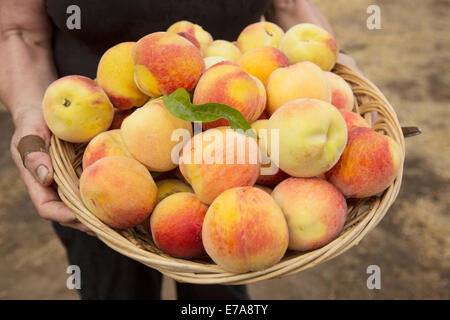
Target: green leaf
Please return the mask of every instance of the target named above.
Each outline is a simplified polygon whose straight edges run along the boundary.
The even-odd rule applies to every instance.
[[[193,105],[190,101],[189,93],[183,88],[179,88],[170,95],[164,95],[162,99],[165,107],[173,115],[181,119],[192,122],[209,122],[224,118],[227,119],[232,129],[236,131],[242,131],[242,133],[247,134],[256,139],[256,135],[255,133],[246,119],[238,110],[224,104],[216,103],[209,103],[198,105]]]

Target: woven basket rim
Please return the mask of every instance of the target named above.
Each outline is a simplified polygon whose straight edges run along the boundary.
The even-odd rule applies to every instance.
[[[379,197],[372,197],[356,201],[352,208],[354,214],[349,213],[344,230],[337,238],[325,246],[308,252],[293,252],[289,251],[281,261],[272,267],[259,271],[254,271],[243,273],[233,273],[225,270],[213,263],[199,260],[188,260],[171,257],[155,250],[150,251],[139,242],[139,230],[131,229],[120,231],[115,230],[106,225],[90,212],[84,205],[79,192],[78,177],[75,167],[79,166],[80,162],[72,163],[75,155],[83,150],[85,145],[75,145],[61,140],[53,135],[51,139],[50,153],[55,172],[54,176],[60,198],[75,214],[79,221],[95,232],[99,239],[114,250],[159,271],[163,274],[177,281],[201,284],[244,284],[291,275],[329,260],[343,253],[359,243],[359,241],[379,223],[395,200],[399,192],[403,173],[403,164],[394,181]],[[353,111],[362,114],[370,123],[372,111],[377,111],[381,117],[371,127],[378,131],[383,131],[392,138],[400,145],[404,160],[405,152],[405,144],[400,124],[394,109],[379,89],[370,81],[356,71],[344,65],[337,63],[333,71],[345,79],[351,86],[356,99]],[[367,206],[363,214],[358,213]]]

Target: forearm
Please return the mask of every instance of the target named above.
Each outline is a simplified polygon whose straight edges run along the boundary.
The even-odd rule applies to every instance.
[[[0,99],[5,105],[10,112],[15,123],[22,113],[32,108],[40,108],[43,96],[46,88],[56,77],[55,69],[52,60],[52,55],[46,45],[35,43],[29,43],[24,39],[24,35],[18,30],[13,31],[2,35],[0,43],[0,60],[4,66],[0,76]]]
[[[301,23],[311,23],[319,26],[330,32],[334,37],[334,33],[326,17],[313,4],[306,0],[273,0],[270,20],[277,24],[285,30],[286,30],[295,25]]]

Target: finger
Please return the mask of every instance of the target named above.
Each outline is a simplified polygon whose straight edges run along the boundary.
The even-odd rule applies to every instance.
[[[17,150],[23,162],[23,164],[29,171],[34,178],[40,183],[45,186],[49,186],[53,180],[53,170],[51,160],[49,155],[48,155],[46,143],[42,137],[37,135],[25,135],[27,136],[21,137],[17,145]]]

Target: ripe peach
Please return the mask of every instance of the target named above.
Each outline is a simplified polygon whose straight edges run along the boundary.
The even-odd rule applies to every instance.
[[[225,127],[221,127],[207,130],[194,136],[184,147],[181,153],[179,167],[182,174],[187,181],[192,187],[196,194],[203,203],[210,204],[220,194],[224,191],[233,187],[246,186],[252,186],[258,178],[260,171],[260,164],[258,152],[258,148],[256,140],[248,136]]]
[[[164,32],[155,32],[140,39],[133,48],[132,55],[134,66],[135,82],[141,91],[153,97],[157,97],[165,94],[169,94],[179,88],[183,88],[189,91],[194,88],[205,67],[201,51],[197,48],[188,40],[176,34]]]
[[[395,179],[403,161],[403,154],[399,145],[391,138],[381,134],[369,128],[360,127],[350,131],[347,145],[343,154],[337,163],[327,174],[328,181],[334,184],[346,197],[353,198],[361,198],[373,196],[385,190]]]
[[[206,254],[202,241],[202,226],[204,218],[208,208],[207,206],[199,201],[195,194],[186,192],[179,192],[171,195],[159,202],[155,208],[150,218],[151,233],[154,241],[157,247],[169,255],[180,258],[194,258],[202,256]]]
[[[112,156],[129,156],[123,144],[120,134],[120,130],[109,130],[101,133],[92,139],[87,146],[84,152],[82,162],[82,166],[84,170],[98,160],[105,157]]]
[[[342,195],[333,185],[326,181],[318,178],[289,178],[278,185],[272,192],[272,196],[283,212],[286,218],[289,229],[289,249],[303,251],[316,249],[325,245],[335,239],[341,231],[345,223],[347,212],[347,207],[345,199]]]
[[[109,49],[105,52],[100,60],[97,71],[97,76],[96,80],[106,93],[114,106],[120,109],[128,109],[141,106],[148,100],[148,96],[139,90],[135,83],[134,78],[133,62],[131,52],[136,42],[123,42]]]
[[[188,21],[182,20],[184,21],[179,21],[171,25],[167,30],[167,32],[172,33],[177,33],[184,32],[189,34],[195,37],[200,44],[201,48],[203,52],[209,45],[213,40],[212,36],[200,26],[192,23]]]
[[[261,185],[272,187],[276,186],[276,185],[290,176],[278,168],[270,158],[270,141],[268,141],[269,133],[268,135],[267,127],[270,120],[259,120],[252,123],[252,129],[256,132],[258,140],[258,144],[261,155],[261,172],[256,182]]]
[[[165,179],[163,180],[157,181],[156,183],[158,190],[158,202],[162,201],[165,198],[173,194],[181,192],[189,192],[193,193],[193,191],[191,187],[182,181],[177,179]]]
[[[270,114],[272,114],[281,106],[290,101],[302,98],[312,98],[322,100],[329,103],[331,102],[331,92],[329,84],[322,70],[313,63],[305,61],[284,68],[280,68],[274,71],[269,77],[266,85],[268,101],[267,105],[267,109]]]
[[[282,67],[286,67],[290,65],[288,58],[281,51],[276,48],[272,47],[264,46],[248,51],[239,58],[238,62],[244,71],[256,77],[265,85],[270,74],[275,70]]]
[[[284,31],[277,25],[273,23],[264,21],[265,22],[260,22],[254,23],[246,27],[239,35],[237,40],[237,44],[242,53],[245,53],[250,50],[264,46],[278,47],[280,40],[284,36]]]
[[[240,58],[241,54],[241,52],[238,47],[231,43],[231,42],[224,40],[215,40],[207,47],[204,53],[205,58],[206,57],[213,56],[218,56],[223,57],[231,61],[236,61]]]
[[[348,129],[348,133],[355,128],[361,127],[365,127],[370,128],[370,127],[366,120],[358,114],[356,113],[344,110],[339,110],[345,121]]]
[[[258,188],[250,187],[238,187],[223,192],[209,207],[204,220],[202,234],[203,243],[206,251],[213,261],[226,270],[233,272],[259,271],[274,265],[284,256],[288,245],[289,238],[287,224],[282,212],[271,196]]]
[[[110,127],[114,113],[113,107],[106,94],[100,86],[93,80],[83,76],[72,75],[63,77],[50,84],[45,93],[42,104],[44,117],[47,124],[51,131],[59,138],[66,141],[74,143],[80,143],[89,141],[98,134],[106,130]]]
[[[171,170],[177,167],[177,163],[172,162],[172,150],[179,142],[172,140],[172,135],[176,129],[184,129],[187,134],[192,136],[192,126],[190,122],[177,118],[167,111],[161,99],[148,102],[142,107],[135,111],[123,121],[121,128],[121,133],[122,139],[127,150],[133,157],[142,163],[152,171],[162,172]]]
[[[337,108],[341,110],[345,110],[350,111],[353,109],[354,101],[354,97],[353,92],[350,86],[343,78],[336,74],[331,72],[325,72],[325,75],[329,83],[331,91],[331,104]]]
[[[257,188],[265,192],[270,195],[271,195],[272,191],[272,189],[266,186],[255,184],[253,187]]]
[[[93,164],[87,167],[83,172],[80,178],[80,193],[83,202],[89,210],[98,218],[111,227],[120,229],[133,227],[141,223],[149,216],[155,205],[157,197],[157,188],[149,172],[142,164],[131,158],[119,156],[112,156],[100,159]]]
[[[298,99],[287,103],[277,110],[270,118],[267,126],[269,135],[274,134],[273,130],[277,130],[279,137],[278,145],[279,157],[279,167],[288,174],[295,177],[314,177],[330,169],[338,160],[344,150],[347,140],[347,128],[344,119],[336,108],[329,103],[315,99]],[[271,159],[276,163],[277,159],[274,159],[273,154],[275,146],[273,141],[271,141]]]
[[[193,99],[193,104],[202,104],[212,102],[225,104],[240,111],[249,122],[255,121],[264,110],[266,102],[266,95],[264,87],[258,79],[249,75],[245,72],[236,64],[226,61],[217,64],[205,71],[198,83],[195,89]],[[205,129],[228,125],[227,119],[220,119],[212,122],[202,123]]]
[[[205,70],[209,68],[214,65],[224,61],[229,61],[229,60],[223,57],[217,56],[208,56],[210,57],[205,57],[204,60],[205,66]]]
[[[331,70],[335,64],[338,56],[338,46],[336,41],[330,33],[316,25],[308,23],[301,23],[290,28],[279,42],[279,49],[284,52],[292,64],[304,61],[310,61],[314,63],[324,70],[327,71]]]

